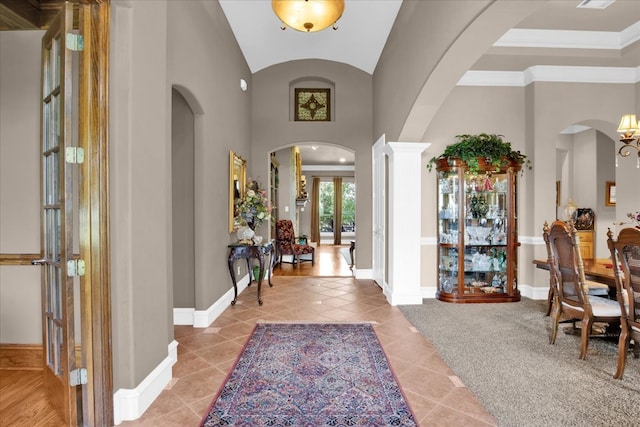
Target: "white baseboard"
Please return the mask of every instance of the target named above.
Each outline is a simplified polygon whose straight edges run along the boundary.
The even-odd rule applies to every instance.
[[[197,328],[206,328],[230,305],[233,300],[234,294],[232,287],[223,296],[213,303],[210,307],[205,310],[196,310],[193,308],[174,308],[173,313],[174,325],[190,325]],[[247,287],[250,282],[250,276],[247,274],[239,280],[237,284],[239,294]]]
[[[143,414],[169,383],[172,378],[172,367],[177,361],[177,349],[178,343],[174,340],[168,346],[168,355],[135,389],[119,389],[114,394],[114,424],[118,425],[124,421],[134,420],[142,416]]]
[[[437,290],[437,287],[433,286],[429,287],[423,287],[421,288],[422,294],[422,298],[425,299],[435,299]]]
[[[519,285],[518,287],[521,293],[521,296],[529,298],[533,300],[546,300],[548,296],[549,288],[547,287],[536,287],[529,285]]]
[[[354,275],[356,279],[368,279],[372,280],[373,278],[373,270],[371,269],[357,269],[355,266],[353,269]]]
[[[143,414],[169,383],[172,378],[172,366],[178,361],[177,350],[178,343],[174,340],[168,345],[168,355],[135,389],[119,389],[114,394],[114,424],[118,425],[125,421],[135,420],[142,416]],[[192,308],[173,308],[174,325],[190,325],[197,327],[206,328],[229,306],[234,296],[234,290],[230,289],[206,310],[196,310]],[[248,286],[250,279],[248,273],[237,283],[239,295]]]
[[[195,310],[194,308],[173,308],[173,325],[193,325],[193,322]]]

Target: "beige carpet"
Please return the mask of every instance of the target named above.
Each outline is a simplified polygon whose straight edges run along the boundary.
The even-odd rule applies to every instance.
[[[617,361],[617,342],[591,339],[586,360],[579,360],[579,337],[560,331],[555,346],[548,343],[551,318],[545,316],[545,302],[523,298],[522,302],[491,304],[454,304],[426,299],[423,305],[399,307],[418,330],[432,342],[455,373],[497,419],[502,426],[583,426],[640,425],[640,361],[629,354],[623,380],[613,379]]]

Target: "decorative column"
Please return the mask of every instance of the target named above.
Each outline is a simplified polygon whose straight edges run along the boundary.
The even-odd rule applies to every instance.
[[[384,291],[390,305],[409,304],[422,304],[420,275],[421,269],[421,206],[422,202],[421,157],[422,152],[432,144],[425,143],[390,142],[385,145],[385,152],[388,157],[388,195],[387,199],[388,213],[388,232],[387,236],[388,248],[388,287]]]

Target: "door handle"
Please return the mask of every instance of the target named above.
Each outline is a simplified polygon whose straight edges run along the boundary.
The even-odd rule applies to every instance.
[[[48,260],[45,258],[41,258],[43,259],[35,259],[31,261],[31,264],[34,265],[45,265]]]

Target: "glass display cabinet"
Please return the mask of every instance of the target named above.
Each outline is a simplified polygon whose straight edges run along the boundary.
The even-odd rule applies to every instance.
[[[520,300],[520,293],[517,286],[517,249],[519,245],[517,231],[517,174],[522,167],[516,162],[510,162],[498,168],[479,159],[479,170],[470,174],[468,165],[460,160],[443,158],[436,162],[438,192],[438,284],[436,296],[439,300],[457,303],[515,302]]]

